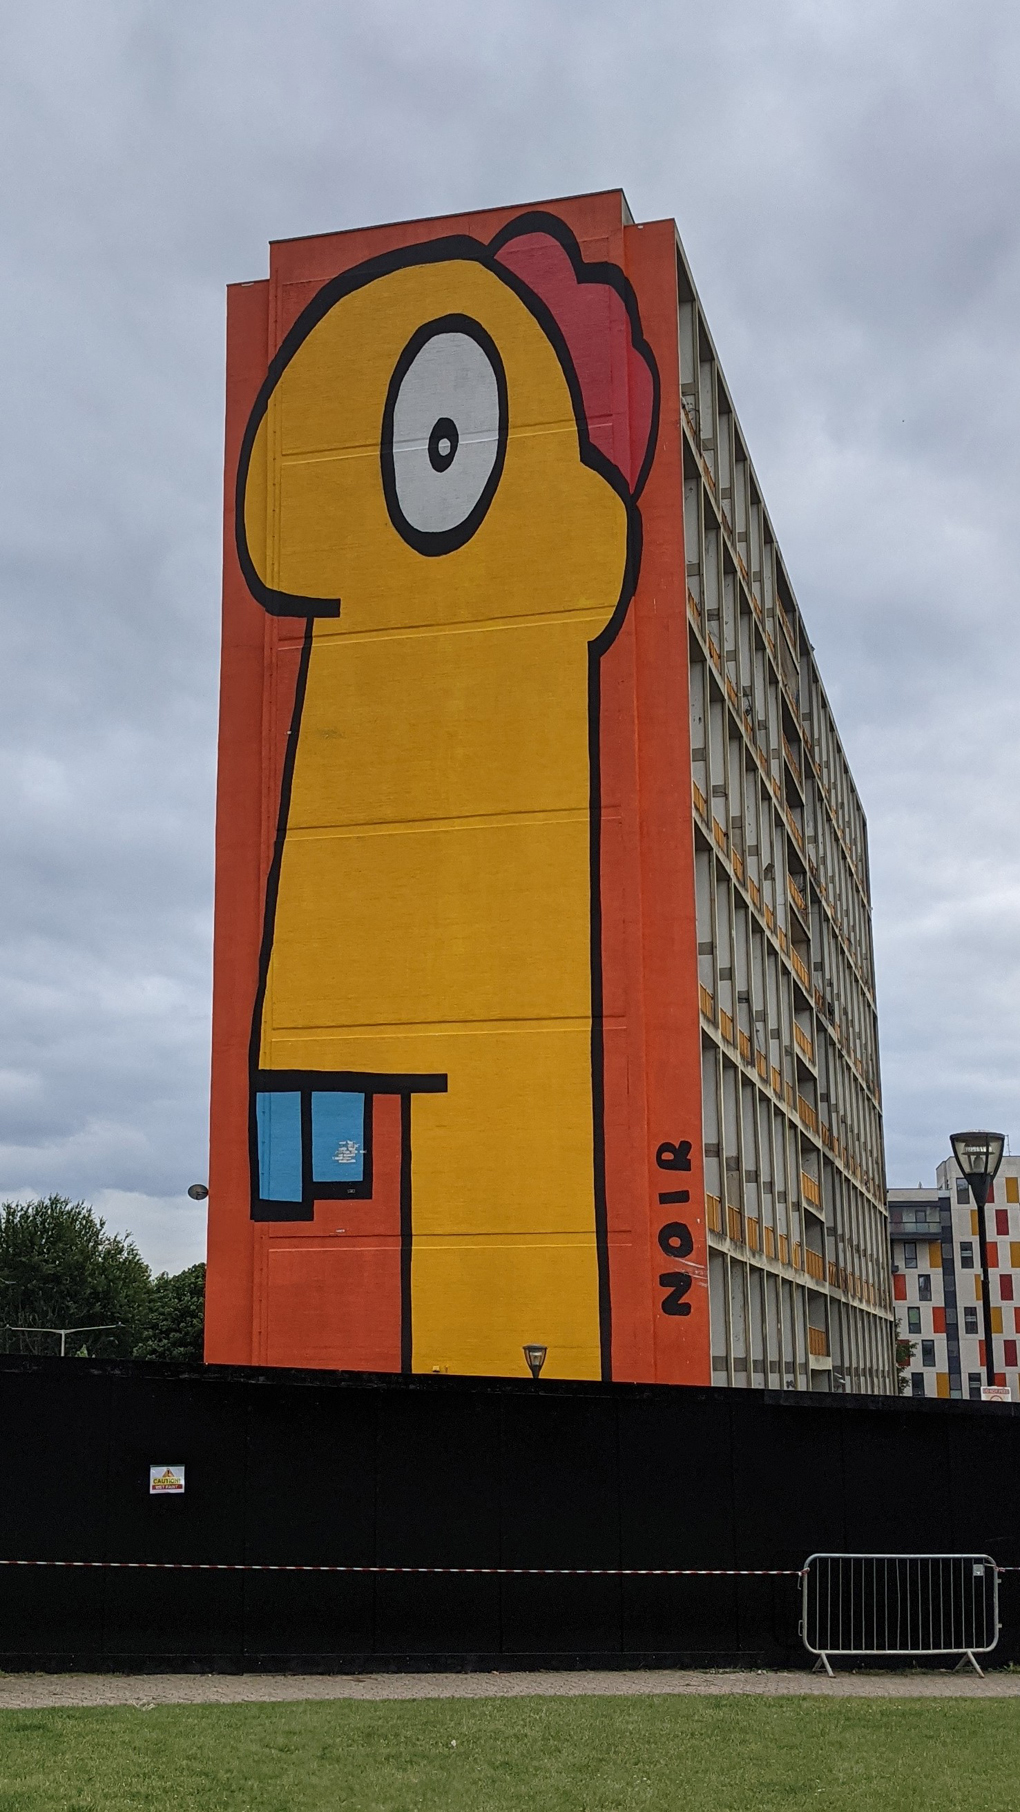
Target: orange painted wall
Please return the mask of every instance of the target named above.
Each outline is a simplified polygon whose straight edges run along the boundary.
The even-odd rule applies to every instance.
[[[673,222],[628,226],[618,191],[545,204],[575,235],[585,262],[609,261],[627,274],[658,369],[661,395],[654,459],[639,503],[643,550],[637,587],[618,635],[602,658],[600,675],[601,879],[605,1160],[612,1376],[619,1380],[710,1382],[694,894],[675,249]],[[401,1368],[400,1104],[393,1095],[374,1098],[374,1186],[370,1200],[316,1202],[312,1221],[272,1222],[251,1220],[248,1127],[249,1053],[268,876],[277,832],[281,781],[305,625],[302,619],[269,616],[249,593],[235,552],[234,499],[240,445],[253,403],[284,335],[326,281],[380,253],[455,233],[486,243],[525,209],[509,209],[274,244],[268,281],[234,286],[228,296],[223,625],[217,848],[210,1195],[206,1351],[211,1362],[325,1366],[384,1371]],[[677,1272],[690,1278],[680,1315],[662,1312]],[[687,1145],[691,1169],[676,1170],[674,1160]],[[662,1231],[678,1223],[689,1229],[690,1241]]]

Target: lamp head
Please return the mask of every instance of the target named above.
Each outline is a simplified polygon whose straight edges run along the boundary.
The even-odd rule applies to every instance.
[[[187,1193],[190,1198],[196,1201],[204,1200],[209,1196],[209,1191],[206,1185],[199,1183],[194,1183],[188,1187]]]
[[[533,1379],[537,1381],[547,1356],[547,1346],[538,1344],[526,1344],[522,1350]]]
[[[979,1208],[984,1209],[992,1183],[1001,1163],[1005,1139],[1003,1134],[984,1131],[969,1131],[951,1135],[951,1143],[955,1159],[970,1187]]]

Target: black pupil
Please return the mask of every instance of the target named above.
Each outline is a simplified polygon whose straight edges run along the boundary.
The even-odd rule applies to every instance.
[[[436,421],[429,436],[428,451],[431,466],[437,472],[442,473],[449,469],[456,455],[459,442],[458,430],[452,419],[444,417]]]

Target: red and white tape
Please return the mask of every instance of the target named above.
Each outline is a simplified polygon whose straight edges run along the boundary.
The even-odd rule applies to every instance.
[[[32,1559],[0,1559],[0,1567],[9,1568],[33,1567],[90,1570],[170,1570],[275,1573],[327,1573],[365,1575],[414,1575],[528,1577],[611,1577],[615,1578],[676,1577],[802,1577],[804,1569],[742,1568],[715,1568],[507,1567],[308,1563],[211,1563],[180,1561],[120,1561]]]

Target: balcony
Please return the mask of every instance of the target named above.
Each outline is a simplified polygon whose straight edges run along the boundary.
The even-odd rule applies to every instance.
[[[755,1051],[755,1064],[758,1075],[767,1083],[769,1079],[768,1072],[769,1067],[765,1054],[760,1051]]]
[[[829,1357],[828,1339],[825,1330],[808,1326],[808,1339],[809,1351],[812,1357]]]
[[[801,1171],[801,1192],[804,1200],[814,1207],[820,1207],[821,1201],[821,1196],[818,1183],[812,1177]]]
[[[742,1245],[744,1241],[743,1216],[740,1210],[727,1204],[726,1214],[727,1218],[727,1233],[731,1241]]]
[[[790,961],[795,973],[805,989],[810,995],[810,975],[806,965],[795,949],[790,949]]]
[[[703,792],[695,781],[692,788],[693,792],[693,800],[695,808],[698,813],[702,818],[707,820],[708,812],[707,799]]]
[[[767,1224],[763,1228],[764,1242],[764,1251],[766,1258],[771,1259],[775,1258],[775,1237],[773,1228]]]
[[[700,1010],[705,1017],[714,1023],[715,1019],[715,1006],[714,997],[709,990],[702,985],[699,985]]]
[[[814,1053],[813,1044],[811,1040],[798,1024],[794,1022],[794,1033],[795,1043],[810,1064],[814,1062]]]
[[[803,786],[801,767],[789,742],[784,734],[782,738],[782,743],[784,754],[799,786]]]
[[[718,646],[710,634],[707,639],[709,656],[716,668],[721,672],[721,654]]]
[[[728,840],[726,831],[721,824],[713,817],[712,824],[713,834],[716,843],[721,852],[725,854],[727,850],[727,844]]]
[[[706,1221],[709,1231],[719,1235],[722,1230],[721,1209],[719,1197],[706,1193]]]
[[[798,1095],[797,1102],[797,1111],[802,1121],[817,1135],[818,1129],[818,1121],[817,1114],[813,1106],[802,1095]]]
[[[805,1248],[805,1268],[810,1276],[821,1282],[825,1282],[825,1265],[822,1255],[810,1248]]]
[[[745,1224],[746,1242],[749,1249],[753,1252],[759,1251],[759,1220],[753,1217],[745,1217]]]
[[[731,861],[734,873],[739,882],[743,882],[744,878],[744,867],[742,858],[734,848],[731,853]]]
[[[751,1049],[750,1040],[748,1036],[743,1030],[738,1027],[737,1032],[737,1040],[739,1055],[744,1061],[749,1063],[751,1059]]]
[[[720,1030],[724,1039],[731,1044],[735,1043],[734,1030],[734,1024],[732,1016],[720,1008],[719,1019]]]
[[[788,876],[788,889],[791,900],[802,916],[807,916],[807,903],[805,898],[792,876]]]

